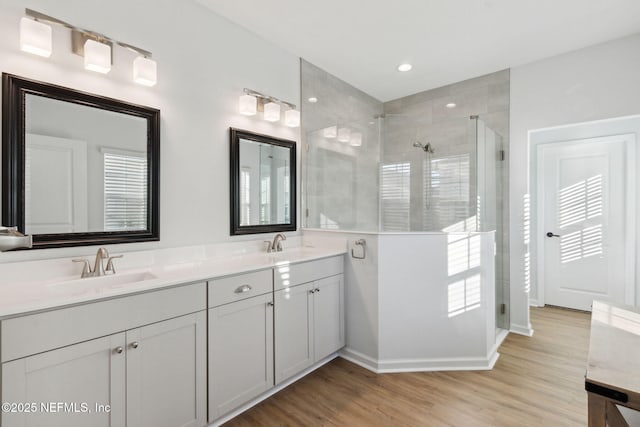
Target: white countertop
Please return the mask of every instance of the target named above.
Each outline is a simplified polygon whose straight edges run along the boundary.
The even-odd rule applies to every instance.
[[[285,264],[291,264],[345,254],[346,246],[339,245],[330,247],[293,247],[277,253],[253,252],[243,254],[223,255],[200,260],[173,263],[155,264],[140,268],[131,268],[118,270],[116,275],[82,279],[77,276],[62,277],[43,280],[22,280],[0,285],[0,319],[72,305],[156,290],[172,286],[203,281],[214,278],[252,271],[270,268]],[[129,278],[135,281],[128,283],[118,283]]]

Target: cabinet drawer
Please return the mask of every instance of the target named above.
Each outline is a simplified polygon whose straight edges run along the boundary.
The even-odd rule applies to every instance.
[[[204,282],[172,288],[55,310],[4,320],[0,324],[0,361],[4,362],[107,335],[206,309],[206,290]]]
[[[214,307],[271,292],[273,288],[272,279],[272,270],[268,269],[211,280],[208,284],[209,303],[209,307]]]
[[[323,278],[343,273],[343,256],[337,256],[328,258],[289,265],[276,266],[274,269],[274,289],[276,290],[301,284],[317,280]]]

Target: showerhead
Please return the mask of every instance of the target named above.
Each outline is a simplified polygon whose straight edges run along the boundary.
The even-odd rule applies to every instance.
[[[418,141],[417,141],[413,143],[413,147],[420,148],[427,153],[432,154],[434,153],[434,150],[430,143],[428,143],[425,145],[424,145]]]

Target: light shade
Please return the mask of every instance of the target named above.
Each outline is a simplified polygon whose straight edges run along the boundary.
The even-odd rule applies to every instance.
[[[361,146],[362,144],[362,140],[363,138],[362,133],[358,132],[353,132],[351,135],[350,141],[350,145],[353,146]]]
[[[101,43],[91,39],[88,39],[84,45],[84,63],[85,69],[105,74],[109,72],[111,68],[111,48],[108,44]]]
[[[337,134],[337,126],[329,126],[331,127],[324,128],[323,131],[323,136],[326,138],[331,139],[336,138]]]
[[[271,122],[275,122],[280,120],[280,105],[276,103],[272,102],[271,102],[264,105],[264,119]]]
[[[350,141],[350,137],[351,131],[349,128],[339,128],[337,134],[338,141],[343,142],[348,142]]]
[[[285,112],[285,125],[289,127],[299,127],[300,125],[300,113],[298,110],[290,109],[286,111]]]
[[[136,83],[150,87],[155,85],[157,82],[157,64],[154,60],[140,56],[133,61],[133,79]]]
[[[239,97],[239,110],[240,114],[249,116],[257,114],[257,97],[250,95],[246,94]]]
[[[24,17],[20,20],[20,48],[22,51],[44,57],[49,57],[52,52],[52,29],[49,25]]]

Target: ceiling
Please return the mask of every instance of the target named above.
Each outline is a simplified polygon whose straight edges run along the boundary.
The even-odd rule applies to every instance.
[[[640,32],[640,0],[343,0],[310,1],[306,0],[196,0],[218,14],[338,77],[381,101],[390,100],[595,44]],[[402,62],[410,62],[414,69],[404,74],[395,69]]]

